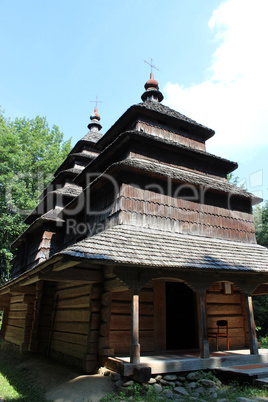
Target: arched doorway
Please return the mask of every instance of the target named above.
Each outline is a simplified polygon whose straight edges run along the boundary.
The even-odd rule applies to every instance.
[[[166,287],[166,350],[174,350],[193,349],[197,347],[197,332],[196,305],[195,293],[183,282],[167,281],[165,285]]]

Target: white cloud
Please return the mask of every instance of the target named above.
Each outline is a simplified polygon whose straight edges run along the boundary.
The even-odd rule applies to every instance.
[[[213,13],[208,23],[214,37],[219,45],[213,55],[211,64],[208,68],[210,75],[209,79],[199,84],[193,84],[187,87],[169,82],[164,89],[166,104],[213,129],[217,132],[214,137],[208,141],[208,150],[230,158],[237,157],[240,153],[240,159],[246,160],[250,155],[259,148],[268,147],[268,58],[267,54],[268,26],[267,22],[268,0],[226,0]]]

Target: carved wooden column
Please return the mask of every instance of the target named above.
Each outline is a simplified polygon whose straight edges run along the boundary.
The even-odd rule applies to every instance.
[[[130,358],[130,362],[134,364],[139,364],[140,362],[140,354],[139,333],[139,293],[137,289],[133,289],[132,294],[132,304],[131,325],[131,345]]]
[[[209,358],[209,345],[207,337],[206,313],[205,300],[205,293],[204,291],[201,291],[197,292],[197,301],[198,313],[199,339],[200,357],[203,358]]]
[[[246,294],[246,301],[247,317],[248,321],[249,339],[249,343],[250,353],[256,355],[259,353],[258,350],[258,346],[255,328],[254,312],[253,311],[252,297],[248,294]]]

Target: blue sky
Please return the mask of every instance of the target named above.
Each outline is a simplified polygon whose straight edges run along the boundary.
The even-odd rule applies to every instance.
[[[139,0],[90,1],[48,0],[41,2],[30,0],[1,0],[0,29],[0,103],[7,116],[33,118],[37,115],[46,116],[50,125],[57,124],[67,140],[71,137],[73,146],[86,133],[90,115],[93,111],[96,95],[103,102],[98,105],[104,134],[128,107],[140,101],[144,83],[149,78],[150,68],[143,62],[152,58],[159,70],[154,72],[165,98],[163,103],[214,129],[217,135],[207,143],[208,151],[238,162],[240,168],[235,172],[241,179],[246,180],[247,189],[268,200],[268,163],[267,159],[268,139],[268,105],[267,100],[268,80],[267,76],[268,66],[266,54],[268,31],[266,20],[268,9],[267,0],[211,0],[203,2],[196,0],[143,1]]]

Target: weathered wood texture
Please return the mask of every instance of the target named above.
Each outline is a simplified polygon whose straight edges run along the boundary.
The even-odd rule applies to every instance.
[[[123,222],[142,226],[146,219],[146,224],[148,227],[148,218],[151,222],[151,227],[160,228],[179,233],[198,235],[229,240],[251,243],[256,243],[254,223],[252,214],[247,213],[195,202],[179,198],[158,193],[123,184],[120,193],[121,197],[116,201],[113,213],[121,209]]]
[[[71,283],[57,284],[54,293],[54,302],[50,333],[50,344],[51,352],[58,352],[79,359],[83,360],[87,350],[87,341],[89,328],[90,312],[90,301],[91,285],[80,285],[76,286]]]
[[[205,143],[197,140],[192,139],[188,137],[186,132],[180,131],[171,130],[167,128],[165,128],[160,124],[156,122],[155,123],[137,120],[136,124],[135,129],[139,131],[143,131],[161,138],[171,140],[177,143],[192,147],[193,148],[205,151]]]
[[[111,311],[110,334],[110,346],[114,351],[115,354],[125,353],[129,356],[131,337],[131,303],[132,291],[124,291],[122,292],[113,292],[112,295]],[[139,291],[139,297],[140,301],[139,306],[139,331],[141,350],[143,352],[155,351],[154,326],[155,325],[154,318],[154,314],[153,299],[154,301],[153,285],[150,284]]]
[[[246,312],[244,307],[245,301],[244,295],[233,284],[233,294],[223,294],[222,283],[218,282],[211,286],[208,290],[206,296],[207,329],[209,333],[216,330],[217,326],[216,324],[217,320],[228,320],[229,332],[230,348],[243,348],[248,346],[248,327],[246,321]],[[209,344],[213,350],[216,346],[216,339],[209,339]],[[220,348],[226,348],[226,339],[222,339],[220,342]]]
[[[19,346],[20,352],[24,352],[28,350],[31,337],[31,333],[32,329],[34,308],[35,296],[34,294],[27,295],[27,293],[23,293],[25,294],[13,295],[10,296],[10,304],[7,319],[5,331],[3,335],[4,340]]]
[[[12,271],[12,275],[16,274],[17,275],[27,270],[29,270],[38,264],[44,261],[51,255],[52,249],[52,237],[55,236],[55,233],[47,230],[39,229],[33,234],[28,234],[27,243],[25,244],[21,244],[14,262],[14,265]]]

